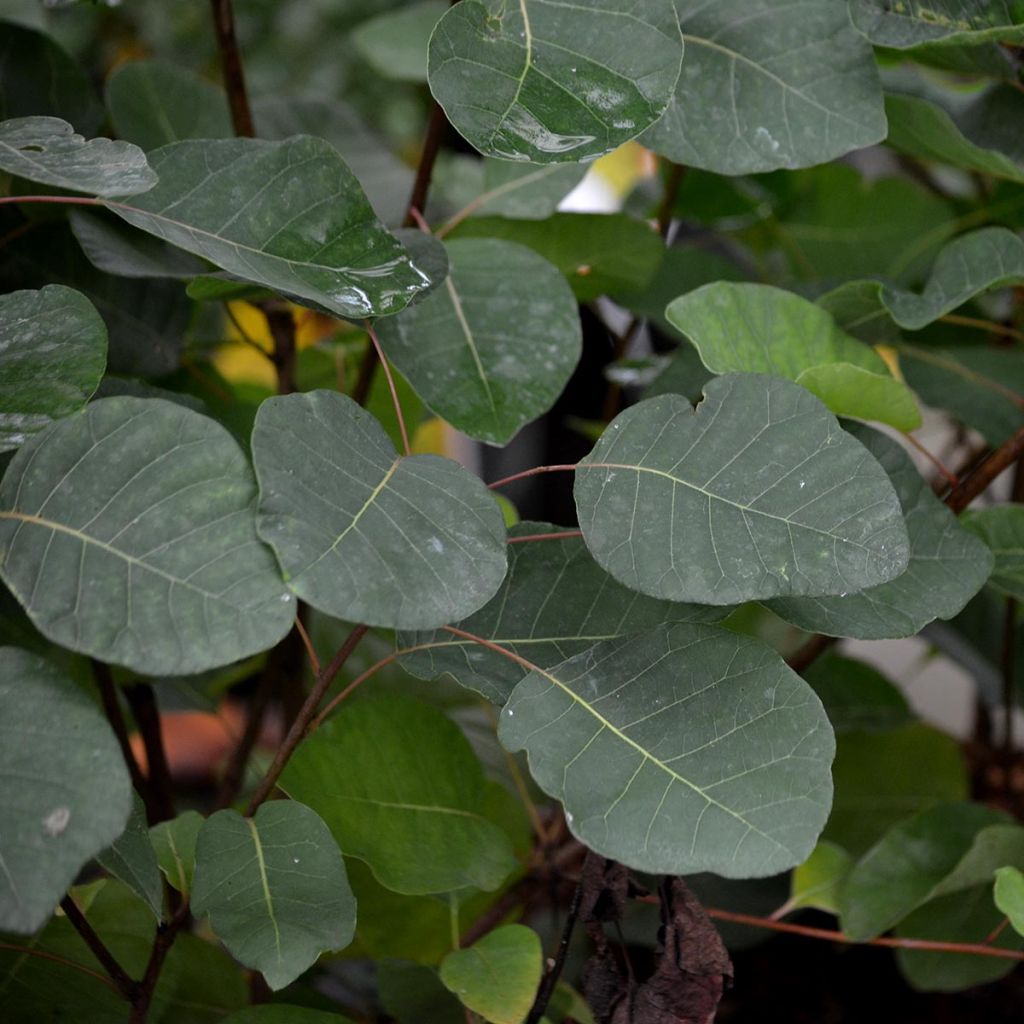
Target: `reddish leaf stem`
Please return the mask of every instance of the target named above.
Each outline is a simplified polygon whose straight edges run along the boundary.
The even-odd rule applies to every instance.
[[[119,992],[117,985],[107,976],[91,969],[82,964],[39,949],[28,946],[20,946],[12,943],[0,942],[0,950],[43,959],[77,970],[94,978],[115,992]]]
[[[564,531],[524,535],[508,538],[507,543],[513,544],[549,540],[556,540],[582,537],[582,531],[578,530],[566,530]]]
[[[367,320],[365,326],[380,364],[385,374],[404,447],[405,456],[412,454],[405,422],[394,379],[378,338],[371,322]]]
[[[954,513],[958,514],[966,509],[974,499],[987,489],[996,478],[1024,455],[1024,427],[1022,427],[1000,447],[992,452],[975,470],[952,489],[945,499],[945,503]]]
[[[211,7],[218,45],[220,51],[223,77],[229,103],[234,131],[237,136],[255,137],[253,120],[246,87],[243,66],[235,29],[232,0],[211,0]]]

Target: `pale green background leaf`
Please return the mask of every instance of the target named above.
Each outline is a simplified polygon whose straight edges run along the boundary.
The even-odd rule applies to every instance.
[[[362,23],[350,36],[353,47],[374,71],[386,78],[410,82],[426,82],[428,45],[433,28],[449,7],[447,0],[424,0],[392,11],[387,11]]]
[[[996,873],[996,879],[994,893],[994,898],[996,905],[1010,920],[1012,926],[1020,935],[1024,936],[1024,873],[1019,869],[1012,867],[1002,867]]]
[[[791,895],[787,905],[788,909],[811,907],[838,914],[838,901],[841,887],[853,864],[853,860],[845,850],[831,842],[821,841],[816,846],[810,857],[793,871],[791,882]]]
[[[963,525],[981,538],[992,552],[995,561],[993,570],[988,582],[1009,596],[1024,600],[1024,506],[1013,504],[1004,504],[968,511],[962,518]]]
[[[197,811],[188,810],[169,821],[157,823],[150,830],[150,839],[157,857],[159,868],[171,886],[186,896],[190,893],[194,874],[196,841],[204,820]]]
[[[157,919],[161,918],[163,910],[163,892],[157,859],[147,826],[145,808],[137,794],[133,794],[132,810],[124,830],[109,848],[97,856],[98,862],[115,877],[121,880],[147,904]]]
[[[896,4],[889,0],[849,0],[853,23],[875,45],[898,49],[905,49],[928,44],[976,44],[991,40],[1013,42],[1024,39],[1024,5],[1018,0],[927,0],[926,4],[918,0],[904,0]]]
[[[838,362],[809,368],[796,377],[796,382],[818,397],[832,412],[839,416],[884,423],[902,432],[909,432],[922,425],[922,416],[913,393],[905,383],[892,377],[888,372],[876,373],[846,362]]]

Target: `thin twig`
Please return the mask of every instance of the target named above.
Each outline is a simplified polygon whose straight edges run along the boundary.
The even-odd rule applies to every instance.
[[[18,195],[17,195],[0,197],[0,205],[27,204],[85,205],[90,206],[103,206],[107,205],[103,200],[81,196]]]
[[[155,813],[158,821],[169,820],[175,817],[173,785],[162,737],[160,716],[153,687],[147,683],[138,683],[122,688],[130,707],[145,748],[147,760],[147,778],[152,789]]]
[[[136,998],[138,991],[138,983],[131,978],[87,920],[70,895],[66,895],[60,902],[60,906],[68,920],[75,929],[106,972],[122,996],[130,1001]]]
[[[956,487],[960,482],[958,477],[942,463],[940,459],[932,453],[919,441],[911,434],[907,432],[904,436],[910,445],[929,461],[932,466],[944,477],[950,487]]]
[[[298,615],[295,621],[295,628],[302,641],[302,642],[310,661],[314,676],[319,676],[321,672],[321,667],[318,656],[309,634],[301,619]]]
[[[415,225],[415,219],[411,211],[415,210],[421,213],[425,210],[434,168],[447,122],[446,115],[438,102],[434,101],[432,105],[430,115],[413,186],[407,206],[407,212],[402,226],[410,227]]]
[[[567,530],[555,532],[524,535],[512,537],[508,537],[507,543],[511,544],[524,543],[538,541],[569,539],[582,537],[582,531],[578,530]]]
[[[516,473],[487,484],[490,489],[496,489],[519,480],[545,473],[562,472],[575,472],[579,466],[575,464],[557,464],[559,465],[540,466]]]
[[[384,372],[390,392],[394,409],[398,423],[404,448],[405,456],[411,454],[411,448],[404,418],[395,383],[390,368],[375,331],[370,321],[365,321],[365,325],[368,335],[377,354],[377,358]]]
[[[110,977],[93,970],[78,962],[29,946],[22,946],[12,943],[0,942],[0,950],[11,952],[47,960],[79,971],[90,976],[102,983],[113,991],[119,993],[119,989]]]
[[[805,671],[822,655],[838,642],[837,638],[815,633],[786,661],[789,668],[799,674]]]
[[[328,665],[319,676],[278,750],[271,764],[252,797],[246,811],[246,816],[251,817],[272,792],[280,776],[294,751],[305,736],[324,695],[338,673],[368,630],[368,626],[360,624],[353,628]]]
[[[270,357],[277,375],[277,393],[283,395],[297,392],[296,370],[297,350],[295,318],[291,310],[268,304],[260,307],[266,320],[273,342],[273,351]]]
[[[955,314],[945,314],[938,319],[943,322],[978,329],[999,336],[1004,336],[1020,342],[1024,342],[1024,331],[1018,330],[1014,327],[988,320]]]
[[[674,207],[685,175],[686,168],[674,162],[669,162],[665,182],[662,200],[659,210],[657,221],[659,236],[668,243],[673,220]]]
[[[229,102],[234,131],[237,136],[252,137],[256,135],[246,87],[242,61],[235,30],[232,0],[211,0],[211,7],[218,45],[221,57],[223,79]]]
[[[279,679],[278,672],[267,670],[261,674],[248,708],[244,729],[227,763],[215,805],[218,810],[229,807],[237,797],[243,786],[246,767],[262,731],[264,720]]]
[[[187,900],[182,901],[170,922],[161,922],[158,926],[156,935],[144,975],[138,987],[138,994],[134,1000],[128,1024],[144,1024],[147,1018],[154,993],[166,958],[178,934],[189,919],[189,906]]]
[[[984,491],[1003,472],[1024,455],[1024,427],[1022,427],[1000,447],[992,452],[966,479],[962,479],[959,485],[953,489],[945,499],[945,503],[954,513],[958,514],[966,509],[974,499]]]

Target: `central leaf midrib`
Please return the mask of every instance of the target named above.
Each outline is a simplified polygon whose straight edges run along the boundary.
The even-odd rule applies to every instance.
[[[280,932],[274,909],[273,900],[269,885],[263,851],[256,824],[251,818],[244,818],[246,823],[250,830],[255,848],[263,895],[268,915],[274,931],[277,960],[279,964],[283,961]]]
[[[450,274],[445,280],[445,284],[453,309],[457,321],[460,327],[474,363],[476,371],[484,389],[496,429],[501,429],[497,407],[473,334],[465,315],[460,298]]]

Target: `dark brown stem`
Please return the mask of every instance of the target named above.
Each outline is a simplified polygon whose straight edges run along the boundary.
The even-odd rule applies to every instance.
[[[369,397],[374,377],[379,361],[377,351],[371,341],[367,346],[359,370],[356,382],[350,396],[359,405],[365,407]]]
[[[266,320],[273,342],[273,350],[271,360],[276,370],[278,394],[284,395],[297,392],[296,369],[297,350],[296,337],[296,326],[293,313],[288,308],[282,308],[273,303],[261,308]]]
[[[105,714],[121,749],[123,757],[128,768],[133,787],[145,805],[148,823],[152,825],[159,821],[159,807],[153,796],[152,788],[140,768],[132,750],[128,730],[109,667],[100,661],[92,660],[93,672]]]
[[[133,1001],[138,994],[139,986],[127,973],[89,923],[71,897],[67,894],[61,901],[60,905],[65,915],[109,976],[125,1000]]]
[[[350,633],[326,668],[321,673],[279,748],[271,764],[252,797],[245,814],[251,817],[272,792],[280,776],[293,753],[304,737],[329,686],[368,630],[367,625],[356,625]]]
[[[659,234],[663,240],[668,241],[673,221],[673,213],[678,194],[685,175],[685,167],[670,161],[666,177],[662,199],[657,220]]]
[[[1002,699],[1004,716],[1002,742],[1002,758],[1005,770],[1005,776],[1008,795],[1012,795],[1012,773],[1011,769],[1014,747],[1013,717],[1016,705],[1016,687],[1015,683],[1016,659],[1016,621],[1018,604],[1014,597],[1006,597],[1001,663],[1002,671]]]
[[[964,511],[975,498],[985,491],[996,478],[1024,455],[1024,428],[1021,428],[1001,446],[990,454],[981,464],[955,487],[951,491],[945,499],[945,504],[956,514]]]
[[[795,672],[802,673],[837,642],[838,638],[817,634],[810,637],[787,661],[788,666]]]
[[[138,986],[128,1024],[145,1024],[160,974],[167,956],[178,934],[189,918],[188,902],[183,900],[171,921],[160,923],[143,978]]]
[[[447,122],[446,116],[440,105],[434,100],[431,111],[414,182],[403,223],[405,227],[416,226],[416,219],[413,210],[424,214],[434,168]]]
[[[242,787],[247,764],[262,730],[263,723],[273,695],[279,681],[279,674],[269,668],[264,671],[259,680],[249,706],[244,730],[236,745],[226,766],[220,790],[214,806],[218,809],[228,808],[237,797]]]
[[[242,61],[235,30],[232,0],[211,0],[211,7],[218,45],[221,57],[223,79],[228,98],[235,135],[253,138],[256,134],[247,92]]]
[[[139,683],[125,687],[123,691],[130,707],[145,748],[147,760],[147,778],[152,791],[154,812],[158,821],[169,820],[175,816],[173,785],[162,737],[159,711],[152,685],[145,683]]]

